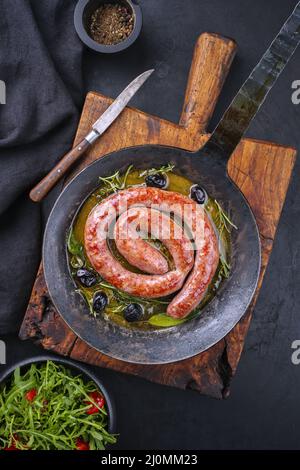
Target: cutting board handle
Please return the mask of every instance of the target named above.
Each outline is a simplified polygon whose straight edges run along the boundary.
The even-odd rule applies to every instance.
[[[211,33],[204,33],[199,36],[194,49],[193,58],[188,80],[183,108],[180,120],[180,125],[188,129],[190,134],[194,136],[205,133],[208,124],[214,111],[220,93],[236,52],[237,46],[234,40]]]

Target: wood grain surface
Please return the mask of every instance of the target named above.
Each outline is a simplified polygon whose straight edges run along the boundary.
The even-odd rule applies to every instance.
[[[236,371],[242,351],[255,303],[270,256],[277,227],[295,161],[296,150],[267,142],[245,139],[240,144],[229,161],[228,173],[247,198],[257,220],[262,244],[262,265],[258,287],[252,303],[244,317],[226,337],[210,349],[192,358],[172,364],[148,366],[131,364],[113,359],[98,352],[83,342],[68,328],[54,308],[49,297],[45,283],[41,266],[38,273],[20,333],[22,339],[30,338],[45,348],[84,362],[139,376],[157,383],[178,387],[184,389],[194,389],[204,394],[219,398],[228,397],[231,380]],[[78,171],[97,158],[121,148],[148,143],[153,144],[171,145],[194,151],[201,147],[209,136],[204,133],[212,114],[235,53],[236,47],[234,41],[214,34],[203,33],[198,39],[189,76],[183,109],[179,125],[128,107],[118,119],[76,166],[68,178],[74,176]],[[78,143],[90,129],[92,124],[113,100],[93,92],[87,95],[74,144]]]

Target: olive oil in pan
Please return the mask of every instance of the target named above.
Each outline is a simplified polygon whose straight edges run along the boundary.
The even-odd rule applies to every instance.
[[[76,275],[78,265],[74,269],[74,255],[68,252],[71,273],[78,289],[84,297],[89,305],[92,314],[93,312],[93,298],[95,293],[100,291],[106,293],[108,300],[108,305],[102,313],[110,320],[120,325],[130,328],[138,328],[150,330],[168,326],[174,326],[199,314],[205,305],[213,298],[223,279],[228,276],[230,268],[229,264],[230,256],[230,231],[232,224],[217,202],[208,196],[205,208],[213,224],[219,239],[221,259],[215,275],[204,298],[194,311],[184,320],[175,320],[160,314],[165,314],[167,306],[174,295],[160,299],[141,299],[122,292],[107,283],[95,273],[96,283],[90,287],[83,287]],[[100,184],[98,189],[92,193],[82,206],[75,219],[71,229],[72,237],[81,248],[81,263],[87,270],[93,270],[84,250],[84,229],[87,218],[92,209],[108,195],[104,196]],[[168,185],[166,189],[189,196],[191,187],[195,183],[184,177],[179,175],[172,171],[167,173]],[[126,307],[133,303],[141,304],[143,311],[142,320],[130,323],[124,318],[123,313]],[[115,258],[128,270],[137,273],[143,273],[139,269],[131,266],[125,258],[118,252],[114,240],[108,240],[109,246]],[[132,186],[145,184],[145,176],[140,176],[141,170],[133,170],[127,174],[124,189]],[[147,240],[153,245],[167,258],[170,270],[174,267],[173,259],[165,246],[158,240]]]

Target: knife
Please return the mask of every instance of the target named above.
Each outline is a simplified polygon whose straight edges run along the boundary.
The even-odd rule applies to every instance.
[[[121,113],[131,99],[150,76],[154,72],[154,68],[143,73],[133,80],[121,93],[116,99],[92,126],[92,130],[86,135],[84,139],[62,158],[56,166],[32,189],[29,195],[34,202],[40,202],[56,184],[66,173],[70,168],[86,151],[107,129],[116,119]]]

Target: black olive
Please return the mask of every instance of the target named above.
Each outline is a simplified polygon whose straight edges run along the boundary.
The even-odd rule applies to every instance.
[[[100,313],[104,310],[107,305],[108,301],[108,298],[105,292],[101,291],[97,292],[96,292],[93,297],[93,309],[96,313]]]
[[[206,193],[205,191],[200,185],[196,184],[191,187],[190,193],[190,197],[199,204],[204,204],[206,200]]]
[[[140,304],[135,303],[131,303],[133,304],[129,304],[124,310],[123,313],[124,317],[128,322],[132,322],[139,321],[142,317],[143,313],[143,309]]]
[[[80,268],[82,269],[78,269],[76,273],[76,276],[80,283],[85,287],[90,287],[94,285],[97,281],[97,279],[94,273],[84,268]]]
[[[166,187],[167,185],[167,177],[162,174],[155,174],[153,175],[148,175],[145,179],[146,185],[152,187],[156,187],[162,189]]]

